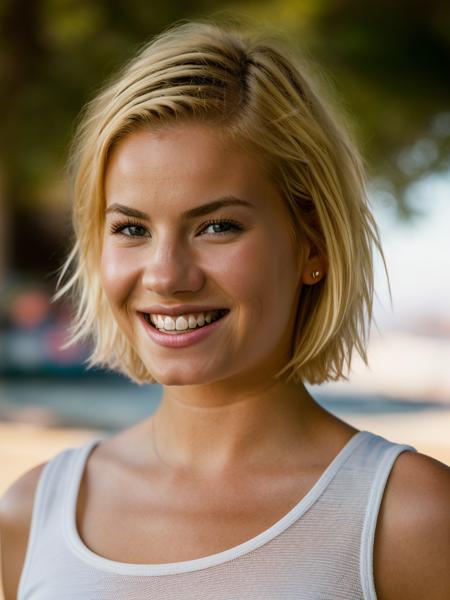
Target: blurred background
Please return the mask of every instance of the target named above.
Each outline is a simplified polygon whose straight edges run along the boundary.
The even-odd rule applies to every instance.
[[[370,175],[370,196],[384,245],[392,289],[392,308],[382,266],[378,260],[375,320],[369,347],[369,369],[356,360],[348,382],[328,384],[311,389],[316,398],[334,413],[362,429],[368,429],[450,463],[450,19],[450,4],[445,0],[267,0],[231,2],[191,0],[165,2],[140,0],[1,0],[0,5],[0,249],[0,494],[18,475],[66,447],[80,444],[93,435],[107,435],[153,413],[161,397],[159,386],[137,386],[116,375],[98,370],[86,371],[84,364],[90,348],[85,344],[61,352],[73,308],[61,302],[53,304],[50,299],[55,290],[57,272],[69,250],[71,237],[69,193],[64,171],[68,147],[82,106],[93,97],[105,80],[152,36],[176,20],[217,15],[247,19],[276,29],[313,60],[322,79],[349,120],[362,149]]]

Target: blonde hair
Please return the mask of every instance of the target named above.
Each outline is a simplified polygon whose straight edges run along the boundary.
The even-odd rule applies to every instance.
[[[327,260],[327,276],[317,284],[303,287],[298,306],[291,358],[279,374],[290,380],[317,383],[345,378],[344,370],[350,366],[354,348],[367,364],[366,348],[373,303],[373,246],[382,254],[376,225],[368,205],[364,172],[359,155],[348,134],[305,72],[306,67],[281,44],[209,22],[188,22],[175,25],[150,41],[86,107],[74,139],[68,165],[73,184],[73,207],[74,245],[61,271],[55,300],[70,292],[77,308],[68,346],[79,340],[92,337],[95,345],[87,363],[89,367],[99,365],[124,373],[137,383],[155,382],[130,341],[117,326],[101,286],[99,269],[104,215],[103,179],[108,159],[116,143],[131,132],[143,127],[156,127],[187,120],[217,125],[234,138],[248,143],[267,160],[271,175],[285,198],[292,220],[294,239],[307,238]],[[61,288],[62,280],[73,269],[72,275]]]

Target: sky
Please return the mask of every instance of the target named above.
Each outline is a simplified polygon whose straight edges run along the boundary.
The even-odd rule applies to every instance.
[[[450,171],[445,174],[431,176],[411,188],[409,193],[413,207],[424,213],[412,223],[402,222],[386,206],[373,202],[373,208],[379,227],[389,272],[393,299],[393,309],[391,310],[387,285],[381,261],[377,259],[376,270],[376,289],[378,297],[374,307],[375,317],[381,329],[402,327],[411,328],[415,323],[429,319],[439,319],[450,323]]]
[[[434,401],[450,406],[450,173],[432,176],[410,188],[412,206],[425,213],[412,223],[399,221],[391,209],[373,199],[372,206],[379,228],[390,277],[393,305],[391,310],[388,290],[381,260],[377,260],[375,287],[378,296],[374,303],[374,315],[378,328],[372,327],[368,351],[369,366],[365,365],[358,355],[354,357],[349,380],[322,384],[316,391],[349,396],[378,395],[413,401]]]

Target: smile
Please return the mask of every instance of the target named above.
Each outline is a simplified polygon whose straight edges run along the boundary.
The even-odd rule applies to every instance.
[[[152,326],[162,332],[172,334],[191,331],[201,327],[207,326],[225,316],[229,311],[226,309],[218,309],[213,311],[185,314],[174,316],[159,314],[142,313],[146,321]]]
[[[147,334],[151,340],[159,346],[165,347],[171,349],[188,347],[214,336],[214,332],[221,329],[230,311],[227,309],[220,309],[203,313],[191,313],[187,315],[179,315],[175,316],[163,315],[158,315],[140,312],[139,315]],[[177,329],[177,327],[185,327],[187,322],[188,329]],[[162,320],[163,327],[159,329],[158,325]],[[156,325],[152,322],[156,319]],[[191,318],[195,319],[195,324]],[[166,329],[168,327],[173,329]]]

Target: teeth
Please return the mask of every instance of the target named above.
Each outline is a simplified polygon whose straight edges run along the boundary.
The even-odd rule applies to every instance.
[[[188,329],[188,322],[185,317],[181,316],[178,316],[176,320],[176,330],[181,331]]]
[[[168,316],[164,318],[164,329],[168,330],[170,331],[175,329],[176,327],[176,325],[174,319],[171,317]]]
[[[218,317],[223,312],[220,310],[213,311],[209,311],[205,313],[201,313],[185,315],[180,315],[176,317],[165,315],[156,314],[146,315],[147,320],[155,325],[158,329],[162,329],[168,331],[185,331],[189,329],[194,329],[210,323]]]

